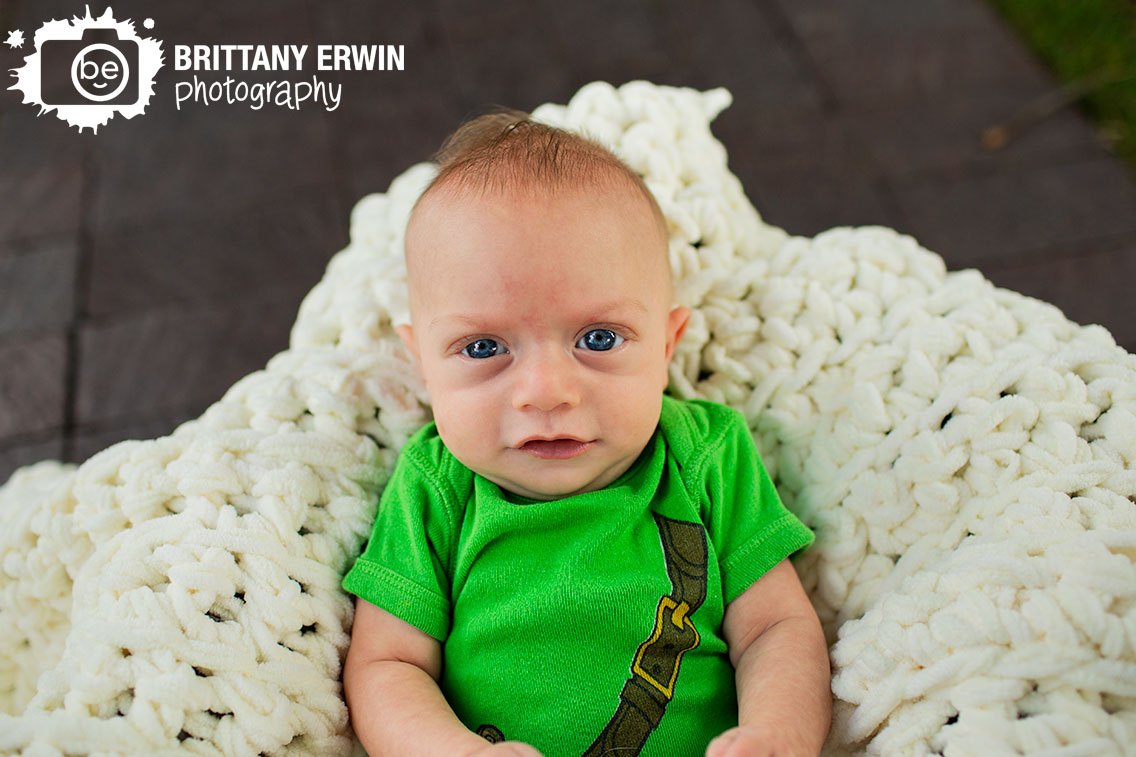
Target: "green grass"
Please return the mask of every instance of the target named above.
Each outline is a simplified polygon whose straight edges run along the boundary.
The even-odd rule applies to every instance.
[[[1132,0],[988,0],[1025,39],[1063,82],[1070,83],[1103,76],[1107,83],[1095,87],[1081,101],[1086,111],[1097,123],[1100,131],[1118,155],[1136,169],[1136,1]]]

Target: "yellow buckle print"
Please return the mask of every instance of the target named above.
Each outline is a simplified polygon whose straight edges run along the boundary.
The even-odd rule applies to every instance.
[[[672,697],[683,654],[699,645],[700,637],[689,617],[690,607],[686,602],[676,603],[670,596],[662,598],[658,604],[654,629],[650,638],[639,646],[631,671],[645,680],[664,695],[669,702]],[[669,610],[670,614],[669,623],[677,630],[667,633],[668,638],[682,645],[674,645],[667,657],[673,656],[673,664],[668,665],[670,672],[669,680],[664,683],[643,667],[643,660],[650,649],[657,644],[667,629],[665,615]]]

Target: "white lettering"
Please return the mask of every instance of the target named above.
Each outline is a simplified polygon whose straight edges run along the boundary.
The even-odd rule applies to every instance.
[[[317,66],[319,70],[352,71],[405,70],[405,49],[403,45],[320,45],[317,49]]]
[[[99,78],[99,68],[96,62],[85,58],[80,65],[79,72],[80,78],[87,80]]]
[[[323,98],[325,110],[329,112],[335,111],[339,106],[342,93],[342,84],[334,84],[336,85],[326,87],[331,100],[334,104],[329,107],[327,98]]]
[[[405,67],[404,61],[405,57],[404,45],[386,45],[385,50],[389,59],[386,63],[380,63],[380,70],[394,70],[403,71]]]
[[[263,46],[258,46],[254,49],[254,53],[251,68],[246,68],[246,70],[272,70],[275,64],[275,53],[270,59],[269,51]]]
[[[374,71],[376,51],[377,46],[372,45],[370,46],[354,46],[352,51],[354,70]]]
[[[342,95],[342,84],[333,84],[322,81],[313,76],[310,82],[272,81],[265,83],[250,83],[227,77],[224,81],[206,82],[193,75],[193,82],[176,82],[175,87],[176,104],[179,111],[183,102],[190,101],[204,105],[223,102],[230,104],[237,103],[247,103],[251,109],[258,110],[269,104],[298,111],[307,102],[319,103],[329,112],[338,109]]]
[[[254,46],[245,44],[247,45],[236,45],[235,48],[241,52],[242,70],[250,70],[249,59],[249,54],[253,49]],[[228,67],[229,70],[233,70],[231,64]]]
[[[175,87],[176,105],[178,110],[180,111],[182,102],[190,97],[193,93],[193,85],[189,82],[178,82]],[[183,87],[185,87],[186,94],[182,95]]]
[[[277,71],[302,70],[308,45],[274,45],[222,44],[218,45],[175,45],[175,68],[179,70],[210,71],[240,70],[251,71]]]

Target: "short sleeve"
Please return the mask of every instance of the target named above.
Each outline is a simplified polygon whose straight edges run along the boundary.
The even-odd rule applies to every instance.
[[[343,578],[343,589],[383,609],[437,639],[444,640],[449,632],[451,608],[448,573],[450,549],[455,528],[452,501],[437,471],[428,469],[432,463],[413,447],[413,438],[403,450],[392,476],[382,493],[371,536],[363,552]]]
[[[790,555],[812,544],[815,536],[796,516],[785,507],[761,461],[752,437],[741,414],[731,409],[724,409],[729,412],[726,427],[721,436],[717,454],[708,454],[703,477],[705,483],[707,500],[703,507],[703,520],[718,556],[726,604],[731,602],[768,571]]]

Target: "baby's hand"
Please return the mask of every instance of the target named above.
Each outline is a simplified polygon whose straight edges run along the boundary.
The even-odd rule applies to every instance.
[[[770,729],[743,725],[728,730],[709,743],[705,757],[797,757],[809,754],[807,751],[788,743],[784,736]]]
[[[496,743],[488,744],[483,748],[471,753],[468,757],[542,757],[541,753],[532,746],[517,741],[507,741]]]

